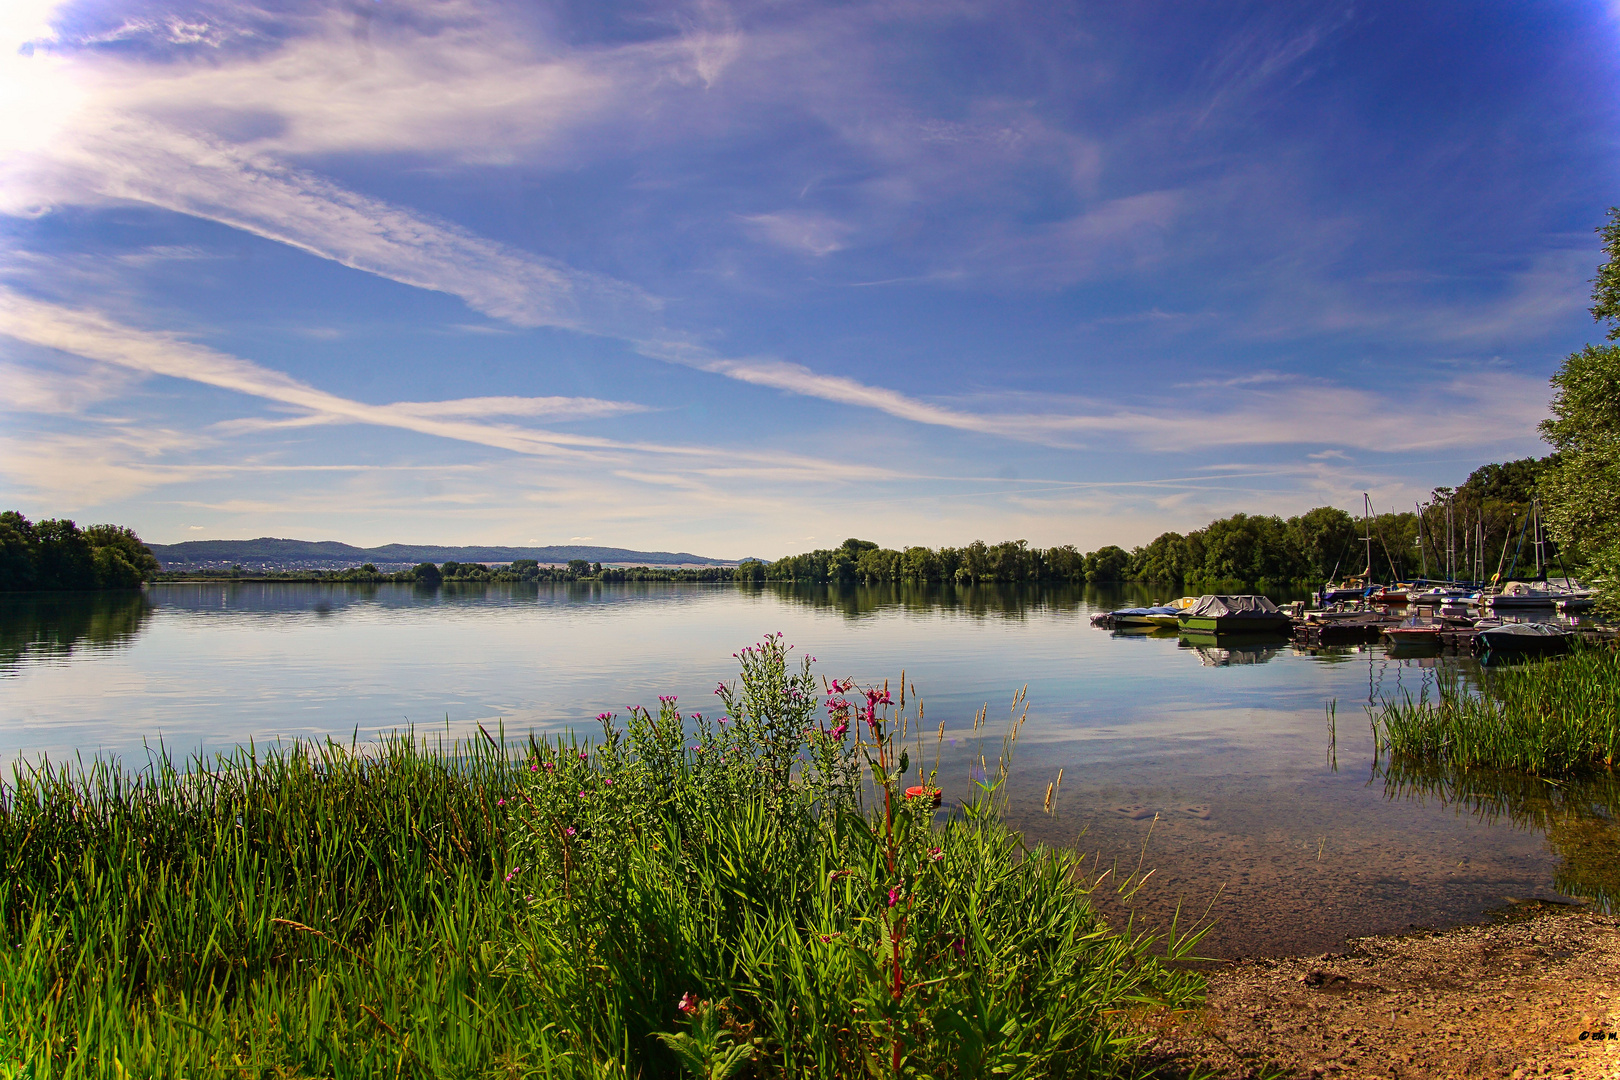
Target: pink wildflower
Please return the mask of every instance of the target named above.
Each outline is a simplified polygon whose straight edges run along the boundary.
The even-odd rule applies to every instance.
[[[698,1006],[697,1000],[690,992],[686,992],[682,996],[677,1004],[678,1011],[684,1014],[689,1014],[695,1012]]]
[[[888,892],[887,902],[889,907],[894,907],[898,901],[899,895],[897,887],[892,887]]]

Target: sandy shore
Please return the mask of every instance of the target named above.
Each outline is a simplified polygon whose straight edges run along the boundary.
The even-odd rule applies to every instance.
[[[1312,957],[1239,960],[1212,971],[1206,1007],[1163,1026],[1153,1052],[1163,1077],[1262,1078],[1512,1078],[1550,1076],[1620,1080],[1620,918],[1529,902],[1491,925],[1350,940],[1344,951]]]

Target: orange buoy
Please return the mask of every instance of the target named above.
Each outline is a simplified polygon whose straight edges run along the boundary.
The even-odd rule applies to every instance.
[[[918,785],[909,787],[905,791],[906,798],[918,798],[931,797],[932,805],[938,808],[942,803],[942,790]]]

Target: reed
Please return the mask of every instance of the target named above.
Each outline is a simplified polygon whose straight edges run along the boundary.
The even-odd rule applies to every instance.
[[[1372,716],[1378,747],[1394,755],[1466,767],[1485,766],[1549,777],[1613,770],[1620,759],[1620,650],[1612,645],[1582,644],[1566,656],[1483,670],[1478,688],[1469,688],[1455,671],[1441,673],[1432,699],[1426,686],[1418,696],[1384,701]]]
[[[1092,910],[1075,855],[1024,843],[998,820],[991,781],[945,822],[902,790],[911,764],[898,706],[883,691],[834,682],[825,694],[776,638],[741,653],[742,679],[722,693],[725,719],[682,715],[673,699],[605,724],[602,738],[425,743],[404,732],[368,746],[288,743],[177,763],[161,751],[134,773],[110,762],[16,765],[0,797],[0,1074],[66,1078],[116,1076],[525,1077],[1130,1075],[1143,1035],[1131,1018],[1196,1001],[1199,977],[1163,966],[1196,941],[1114,934]]]

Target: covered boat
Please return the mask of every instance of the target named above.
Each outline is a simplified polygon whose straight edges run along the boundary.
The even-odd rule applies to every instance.
[[[1257,595],[1237,595],[1209,594],[1200,597],[1196,604],[1181,613],[1179,623],[1181,630],[1223,634],[1238,633],[1268,633],[1285,632],[1291,629],[1293,620],[1266,597]]]
[[[1480,631],[1476,638],[1479,647],[1495,655],[1549,655],[1568,651],[1570,636],[1563,627],[1547,623],[1528,622],[1505,624]]]

